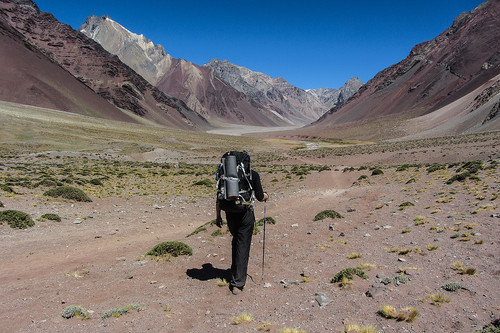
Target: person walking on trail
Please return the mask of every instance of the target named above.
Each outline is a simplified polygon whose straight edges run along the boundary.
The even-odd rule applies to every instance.
[[[263,189],[258,172],[251,170],[247,170],[248,176],[245,177],[248,184],[248,188],[251,193],[246,205],[244,198],[240,198],[243,201],[242,208],[228,208],[227,202],[230,202],[229,206],[234,206],[234,201],[225,200],[223,195],[221,195],[220,190],[221,186],[218,184],[219,191],[216,202],[216,225],[222,228],[223,220],[222,222],[221,210],[225,210],[228,228],[232,236],[232,258],[230,288],[231,292],[236,295],[242,291],[246,283],[248,265],[251,242],[255,221],[253,202],[253,195],[259,201],[263,202],[269,200],[269,195]],[[222,171],[218,171],[218,178],[224,179],[224,171],[226,174],[226,179],[229,172],[223,168],[223,165],[226,154],[231,154],[232,152],[224,154],[221,165]],[[243,168],[243,162],[237,166]],[[250,169],[249,164],[249,155],[248,158],[248,165],[247,169]],[[226,189],[221,191],[227,192],[230,190]],[[242,193],[241,184],[239,193]],[[239,155],[239,152],[234,153]]]

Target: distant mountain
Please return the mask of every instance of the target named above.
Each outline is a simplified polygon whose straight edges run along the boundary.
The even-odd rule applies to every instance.
[[[309,89],[306,91],[317,97],[323,103],[332,107],[336,106],[342,103],[347,100],[359,90],[363,86],[363,82],[356,77],[353,77],[344,84],[345,85],[338,89],[329,88]]]
[[[162,45],[154,45],[153,42],[142,35],[138,35],[129,31],[118,23],[114,21],[108,16],[99,17],[92,15],[85,20],[79,31],[97,42],[109,52],[116,55],[126,64],[142,76],[153,85],[157,84],[159,79],[163,76],[172,65],[174,59],[167,53]]]
[[[0,6],[2,17],[6,26],[10,27],[23,37],[27,47],[36,50],[46,58],[68,72],[86,86],[89,92],[93,92],[114,105],[113,110],[127,110],[132,112],[123,118],[129,119],[134,118],[136,122],[143,118],[166,126],[187,129],[197,129],[206,128],[210,125],[205,119],[186,106],[184,102],[178,99],[161,92],[132,70],[115,56],[104,50],[99,44],[67,25],[61,23],[54,18],[52,14],[41,12],[34,2],[27,0],[1,0]],[[58,108],[62,108],[68,111],[78,112],[74,105],[88,105],[89,103],[80,96],[72,95],[72,91],[65,91],[65,85],[56,85],[50,75],[41,81],[33,80],[32,91],[42,91],[43,99],[52,99],[52,103]],[[12,53],[8,53],[3,44],[0,52],[7,57],[14,57]],[[29,71],[36,73],[42,69],[34,68]],[[72,107],[67,101],[63,103],[61,99],[73,101]],[[107,112],[93,109],[87,112]],[[52,94],[53,90],[58,90],[58,94]],[[30,98],[36,104],[36,98]],[[47,90],[47,86],[51,86],[51,90]],[[37,65],[33,62],[30,66]]]
[[[287,120],[272,112],[232,87],[214,75],[209,68],[202,67],[182,59],[175,59],[165,52],[163,46],[154,44],[142,35],[138,35],[128,30],[107,16],[100,17],[90,16],[79,29],[83,33],[98,42],[109,52],[115,54],[124,62],[162,91],[185,101],[188,106],[207,119],[214,121],[220,120],[228,122],[265,126],[276,126],[288,124]]]
[[[203,66],[213,69],[214,73],[239,91],[243,93],[267,108],[288,119],[295,124],[307,124],[317,119],[324,113],[327,108],[318,98],[302,89],[295,87],[282,78],[274,78],[262,73],[252,71],[244,67],[235,65],[225,60],[213,59],[208,63]]]
[[[427,136],[450,135],[500,129],[499,101],[500,69],[500,1],[492,0],[485,2],[472,11],[461,14],[453,23],[451,27],[432,40],[415,46],[406,59],[380,72],[345,103],[331,109],[309,128],[310,132],[334,133],[336,129],[341,130],[377,121],[380,126],[372,126],[372,132],[364,130],[360,132],[349,131],[350,135],[357,135],[366,139],[387,138],[402,136]]]
[[[246,68],[215,59],[201,67],[186,60],[172,58],[161,45],[155,45],[143,35],[137,35],[106,16],[101,17],[90,16],[78,30],[101,44],[104,48],[118,57],[150,82],[166,93],[184,100],[188,106],[209,120],[217,120],[254,125],[273,126],[295,124],[307,124],[318,119],[326,110],[352,95],[362,82],[353,78],[338,93],[334,101],[321,101],[318,96],[293,86],[281,78],[272,78],[266,74],[254,72]]]
[[[72,75],[46,56],[37,48],[30,44],[23,35],[13,28],[7,23],[5,14],[0,10],[0,100],[17,103],[73,112],[89,116],[134,122],[134,118],[128,115],[91,90]]]

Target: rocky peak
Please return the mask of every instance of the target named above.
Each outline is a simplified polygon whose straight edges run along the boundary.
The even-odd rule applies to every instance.
[[[110,53],[118,55],[119,58],[137,72],[141,74],[151,84],[155,85],[158,81],[165,73],[172,61],[172,57],[168,55],[163,46],[159,44],[156,45],[150,40],[143,35],[136,34],[128,30],[118,23],[114,21],[108,16],[97,17],[93,15],[88,17],[79,30],[88,37],[96,41]]]
[[[363,87],[363,83],[358,77],[353,77],[346,82],[343,86],[338,89],[328,88],[309,89],[307,91],[315,96],[320,99],[323,103],[332,107],[336,106],[342,103],[347,100],[357,92],[362,85]]]
[[[6,23],[25,38],[26,44],[37,49],[45,56],[72,75],[96,94],[100,96],[119,108],[131,111],[137,116],[149,119],[157,123],[179,128],[194,129],[207,126],[206,120],[187,107],[182,101],[162,93],[115,56],[106,51],[97,43],[69,26],[58,21],[52,14],[36,11],[37,7],[30,1],[8,0],[1,0],[0,5],[0,12]],[[71,96],[76,101],[78,96]]]
[[[282,78],[273,78],[263,73],[253,71],[247,68],[233,64],[226,60],[213,59],[203,66],[211,68],[214,73],[237,90],[245,94],[259,103],[298,124],[306,124],[316,119],[324,113],[327,106],[321,102],[318,98],[302,89],[294,86]]]
[[[32,11],[36,13],[40,13],[40,10],[36,3],[30,0],[14,0],[13,2],[20,8],[27,9]]]

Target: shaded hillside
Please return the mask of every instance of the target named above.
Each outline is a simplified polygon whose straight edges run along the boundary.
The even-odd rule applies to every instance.
[[[484,91],[496,83],[495,77],[500,74],[500,1],[487,1],[471,12],[460,14],[451,27],[433,40],[415,46],[406,59],[380,72],[343,105],[333,108],[316,122],[312,127],[327,133],[335,128],[342,129],[382,119],[390,128],[381,126],[368,137],[366,133],[359,133],[361,137],[373,139],[401,136],[419,131],[428,131],[437,125],[434,121],[421,122],[417,130],[393,121],[417,117],[437,111],[464,97],[471,102]],[[495,125],[491,125],[497,116],[483,110],[473,121],[460,119],[462,110],[453,109],[444,113],[458,125],[447,128],[445,132],[438,132],[434,135],[458,134],[473,131],[500,129]],[[477,106],[475,110],[467,109],[466,113],[481,109]]]
[[[47,58],[38,50],[25,41],[23,36],[5,23],[4,16],[0,14],[0,62],[0,100],[72,112],[85,115],[134,122],[133,118],[125,114],[116,107],[95,93],[58,65]]]
[[[34,2],[27,0],[1,0],[0,8],[8,24],[18,31],[32,45],[53,61],[69,72],[93,91],[118,107],[132,112],[136,115],[162,125],[187,129],[204,128],[208,126],[206,120],[187,107],[182,101],[167,95],[158,90],[120,61],[117,57],[110,54],[97,43],[65,24],[61,23],[54,18],[52,14],[41,12]],[[76,96],[71,96],[77,103],[81,103]]]

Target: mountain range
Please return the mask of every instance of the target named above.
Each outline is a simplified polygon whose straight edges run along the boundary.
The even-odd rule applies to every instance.
[[[282,78],[275,78],[223,60],[213,59],[205,65],[197,65],[187,60],[172,58],[161,45],[156,45],[144,36],[133,33],[108,17],[90,16],[77,31],[56,19],[52,14],[41,12],[32,0],[0,0],[0,100],[45,107],[92,116],[192,130],[205,130],[224,123],[266,126],[308,125],[295,134],[310,136],[353,138],[371,140],[426,137],[500,130],[500,1],[488,0],[472,11],[461,14],[448,29],[432,40],[416,45],[405,59],[381,71],[366,84],[354,77],[339,89],[326,88],[305,90],[295,87]]]
[[[304,125],[316,120],[331,107],[339,104],[337,99],[320,98],[323,91],[314,93],[295,87],[282,78],[274,78],[231,63],[227,61],[214,59],[204,65],[200,66],[183,59],[173,59],[160,44],[156,45],[144,36],[133,33],[107,16],[98,17],[92,14],[78,30],[98,42],[109,52],[115,54],[125,63],[150,82],[166,93],[186,101],[188,106],[209,120],[215,119],[252,125],[277,125],[295,124]],[[342,96],[349,97],[363,84],[357,78],[346,83],[350,86],[342,90]],[[324,90],[326,94],[331,90]]]
[[[52,14],[41,12],[36,4],[29,0],[1,0],[0,4],[1,40],[16,47],[11,49],[2,45],[0,59],[0,98],[3,100],[38,106],[46,106],[65,111],[97,115],[101,117],[139,122],[150,122],[166,126],[187,129],[202,129],[210,127],[208,122],[178,99],[163,93],[123,63],[115,56],[106,51],[96,42],[68,26],[56,20]],[[43,67],[45,63],[50,63],[51,71]],[[94,95],[87,100],[89,94]]]

